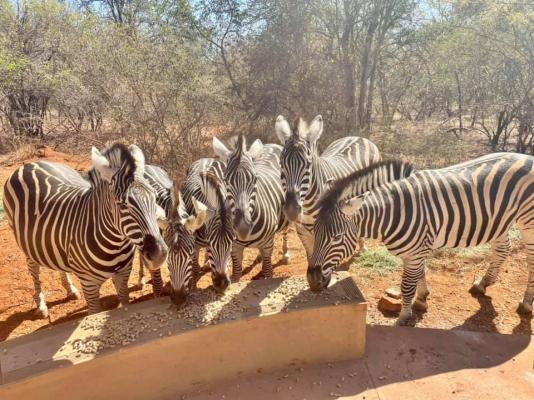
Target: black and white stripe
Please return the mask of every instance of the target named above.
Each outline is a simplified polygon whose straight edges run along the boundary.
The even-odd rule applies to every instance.
[[[308,278],[312,288],[320,289],[327,285],[332,272],[341,259],[352,254],[356,247],[356,240],[360,237],[381,239],[390,251],[403,259],[404,263],[401,288],[403,299],[402,309],[397,324],[405,324],[411,315],[412,301],[415,295],[419,307],[425,309],[428,292],[425,279],[424,260],[432,249],[444,247],[463,248],[492,242],[491,262],[486,274],[474,283],[471,292],[484,293],[487,287],[495,282],[499,270],[510,251],[509,228],[517,222],[526,246],[529,277],[524,297],[518,308],[519,313],[532,313],[532,303],[534,296],[534,157],[510,153],[501,153],[486,156],[444,169],[419,171],[406,178],[394,181],[361,194],[356,189],[360,182],[367,179],[366,173],[336,182],[320,201],[320,211],[315,224],[315,243],[308,271]]]
[[[312,243],[311,233],[317,212],[317,204],[322,193],[327,189],[330,182],[350,174],[380,160],[380,155],[377,147],[368,139],[352,136],[346,137],[333,141],[320,156],[316,145],[323,132],[323,118],[318,114],[309,125],[302,118],[298,118],[292,131],[284,116],[279,116],[276,121],[275,130],[279,139],[284,146],[280,157],[282,185],[284,192],[284,212],[290,221],[297,223],[297,231],[309,257],[311,253]],[[359,244],[363,247],[363,241]]]
[[[159,208],[156,203],[154,190],[143,177],[144,157],[139,147],[115,144],[101,153],[94,147],[92,151],[93,168],[89,172],[88,181],[67,166],[44,162],[26,164],[15,171],[5,183],[3,200],[7,219],[14,232],[18,244],[28,258],[28,265],[34,281],[37,312],[41,317],[47,317],[48,311],[40,286],[39,269],[43,266],[76,275],[80,280],[90,313],[99,312],[99,290],[103,282],[111,277],[116,288],[121,304],[128,304],[128,289],[127,285],[136,246],[142,249],[142,256],[147,264],[157,268],[166,258],[167,248],[160,234],[157,219]]]
[[[177,194],[174,199],[173,212],[170,225],[165,234],[165,239],[169,246],[169,253],[167,261],[170,274],[172,291],[171,296],[172,301],[178,304],[183,302],[190,290],[195,284],[200,272],[198,257],[200,248],[205,248],[207,253],[207,263],[211,270],[214,287],[221,291],[225,290],[229,283],[227,268],[234,236],[232,227],[227,212],[225,202],[226,192],[222,179],[225,167],[224,162],[206,158],[195,161],[189,168]]]
[[[244,247],[253,247],[259,249],[262,257],[262,276],[267,277],[272,277],[272,266],[271,257],[273,249],[275,234],[287,228],[289,222],[282,211],[283,194],[280,179],[279,155],[282,149],[280,145],[263,145],[262,141],[256,140],[247,151],[245,137],[239,136],[234,150],[230,150],[214,137],[214,151],[223,161],[227,161],[224,177],[227,193],[228,206],[231,213],[231,219],[237,240],[234,245],[232,251],[233,278],[238,280],[242,272],[242,260]],[[288,261],[287,237],[284,235],[284,259]]]
[[[172,194],[173,183],[167,172],[161,167],[153,165],[146,165],[145,170],[144,177],[150,185],[154,188],[156,196],[156,202],[163,210],[165,214],[165,221],[170,221],[172,210]],[[160,268],[159,267],[153,270],[149,269],[151,277],[154,296],[157,297],[161,296],[163,286],[163,282]],[[139,265],[138,284],[141,288],[145,285],[144,270],[145,263],[143,258],[139,257]],[[160,225],[168,225],[164,221],[160,221]]]

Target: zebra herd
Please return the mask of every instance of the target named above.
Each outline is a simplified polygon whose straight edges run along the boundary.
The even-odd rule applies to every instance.
[[[517,312],[531,315],[534,296],[534,157],[511,153],[492,154],[443,169],[418,171],[411,164],[396,160],[382,161],[378,148],[369,140],[352,136],[333,141],[321,155],[316,144],[323,133],[323,120],[319,115],[309,124],[299,117],[292,128],[283,116],[278,116],[274,131],[283,146],[255,141],[248,146],[244,136],[239,136],[229,148],[215,137],[212,148],[217,157],[200,159],[190,166],[180,187],[175,187],[164,169],[145,164],[144,155],[138,147],[115,144],[102,151],[92,150],[92,168],[86,178],[66,166],[43,162],[27,163],[14,172],[4,185],[4,209],[18,244],[25,254],[34,283],[37,314],[46,318],[48,311],[39,280],[39,269],[43,266],[59,270],[69,298],[80,297],[68,274],[75,274],[79,279],[91,314],[99,311],[99,290],[103,282],[111,276],[121,304],[128,304],[128,281],[136,248],[140,250],[141,267],[147,266],[152,275],[154,295],[159,296],[163,286],[160,267],[166,259],[170,275],[172,303],[183,304],[200,274],[199,249],[206,248],[206,264],[211,273],[214,288],[221,292],[241,277],[243,248],[259,248],[263,277],[272,278],[272,253],[275,234],[284,234],[284,260],[288,262],[287,229],[293,223],[307,255],[308,265],[307,277],[311,290],[320,291],[328,286],[333,272],[343,260],[353,255],[363,244],[362,239],[378,239],[404,262],[401,285],[402,308],[396,324],[405,325],[411,317],[412,307],[426,310],[428,291],[425,278],[425,259],[433,249],[444,247],[460,248],[492,243],[490,265],[483,277],[475,281],[470,291],[480,296],[495,280],[511,248],[508,232],[513,223],[518,225],[525,243],[529,268],[527,288]],[[231,258],[232,275],[228,266]]]

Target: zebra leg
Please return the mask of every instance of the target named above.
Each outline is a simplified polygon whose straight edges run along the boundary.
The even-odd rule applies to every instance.
[[[367,251],[367,247],[364,239],[363,238],[359,238],[358,241],[358,253],[360,253],[364,251]]]
[[[192,274],[193,278],[192,280],[193,284],[193,287],[195,287],[197,282],[200,277],[200,273],[199,256],[200,248],[195,246],[192,256],[191,255],[192,261]]]
[[[242,275],[242,266],[243,254],[244,248],[234,243],[232,247],[231,255],[232,261],[232,271],[231,282],[238,282]]]
[[[161,297],[161,295],[163,287],[163,282],[161,274],[161,269],[157,268],[159,269],[153,271],[151,270],[150,272],[152,281],[153,293],[155,298]]]
[[[313,242],[314,240],[312,232],[307,229],[304,225],[296,223],[296,228],[297,234],[302,243],[306,253],[307,259],[309,261],[311,256],[313,252]]]
[[[139,264],[138,283],[138,287],[141,289],[145,286],[146,282],[144,275],[144,262],[142,257],[139,253]]]
[[[404,259],[404,265],[401,284],[402,306],[399,317],[396,322],[396,326],[406,326],[412,315],[412,302],[416,293],[417,284],[424,279],[424,261],[426,253],[413,256]]]
[[[283,254],[282,263],[287,264],[290,262],[290,255],[288,243],[289,229],[285,229],[287,230],[283,233],[283,250],[282,248]]]
[[[35,313],[36,317],[43,319],[48,318],[49,314],[44,295],[41,289],[41,285],[39,277],[40,269],[40,265],[29,259],[27,261],[28,268],[33,280],[34,288],[34,295],[33,297],[36,304],[36,308]]]
[[[72,282],[71,278],[69,274],[65,272],[61,272],[61,281],[64,288],[66,289],[67,293],[67,299],[70,300],[77,300],[81,298],[81,294]]]
[[[423,268],[423,275],[421,279],[417,283],[416,293],[416,297],[412,306],[412,309],[418,311],[426,312],[428,307],[427,302],[426,303],[427,298],[430,293],[428,289],[426,281],[426,276]]]
[[[272,278],[273,274],[272,259],[273,244],[274,244],[272,240],[267,246],[261,249],[262,259],[262,271],[258,278]]]
[[[511,242],[508,233],[492,241],[492,247],[490,265],[483,277],[474,281],[472,286],[469,291],[473,295],[485,295],[486,289],[490,285],[494,284],[498,276],[500,268],[510,253],[511,249]]]
[[[112,280],[117,293],[120,304],[120,306],[127,306],[129,303],[128,277],[130,276],[131,268],[125,268],[116,273],[112,276]]]
[[[87,304],[88,310],[88,314],[93,314],[97,313],[101,311],[100,299],[99,296],[100,288],[103,282],[101,281],[87,281],[81,280],[82,290]]]
[[[527,253],[527,261],[529,270],[528,277],[527,285],[522,302],[518,306],[516,310],[518,314],[529,315],[533,313],[534,287],[534,230],[522,230],[521,234],[524,241]]]

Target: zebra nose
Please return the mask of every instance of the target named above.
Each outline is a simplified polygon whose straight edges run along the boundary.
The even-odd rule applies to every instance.
[[[291,191],[292,192],[287,192],[286,197],[283,208],[283,210],[286,216],[290,221],[294,222],[298,221],[300,215],[302,211],[302,206],[295,192]]]
[[[184,304],[187,298],[188,293],[188,289],[187,288],[183,288],[179,290],[177,290],[177,291],[173,289],[170,295],[171,300],[173,304],[178,305],[178,306]]]
[[[216,290],[223,292],[228,288],[230,281],[227,275],[225,274],[221,274],[217,273],[212,276],[213,284]]]
[[[311,291],[320,291],[327,287],[330,281],[331,276],[325,277],[323,274],[320,266],[315,266],[311,268],[308,268],[307,274],[307,278]]]
[[[142,247],[142,251],[143,255],[149,262],[151,268],[158,268],[165,260],[167,255],[168,249],[167,245],[165,243],[161,238],[158,240],[152,235],[147,235],[144,239]]]

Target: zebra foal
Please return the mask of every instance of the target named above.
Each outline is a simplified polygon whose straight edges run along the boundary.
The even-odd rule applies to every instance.
[[[518,224],[526,248],[529,271],[527,287],[522,301],[517,308],[518,313],[531,314],[534,295],[534,157],[511,153],[500,153],[485,156],[444,169],[419,171],[399,180],[399,174],[384,174],[380,183],[376,171],[384,166],[372,166],[344,179],[336,181],[319,202],[319,212],[314,228],[315,240],[307,274],[310,287],[314,290],[320,290],[327,286],[333,269],[337,267],[341,259],[353,254],[358,237],[381,239],[392,254],[402,257],[404,263],[401,286],[402,298],[402,308],[396,324],[405,325],[411,316],[412,300],[416,297],[418,308],[427,309],[426,300],[428,293],[425,276],[424,262],[431,250],[443,247],[461,248],[491,243],[492,247],[490,266],[484,275],[475,281],[470,291],[475,294],[485,293],[486,289],[496,281],[499,270],[510,252],[509,229],[514,223]]]
[[[28,163],[16,170],[8,179],[4,186],[4,205],[7,220],[14,233],[18,245],[26,255],[35,290],[34,299],[37,305],[37,315],[46,319],[48,310],[39,282],[39,272],[41,266],[76,275],[81,283],[90,314],[100,311],[99,290],[105,280],[112,278],[121,304],[128,304],[128,280],[136,247],[140,248],[144,262],[154,270],[165,260],[167,248],[159,232],[158,217],[162,216],[162,210],[156,203],[154,190],[144,178],[144,155],[137,146],[127,147],[121,144],[114,144],[101,152],[92,147],[92,167],[86,180],[77,172],[67,166],[46,162]]]

